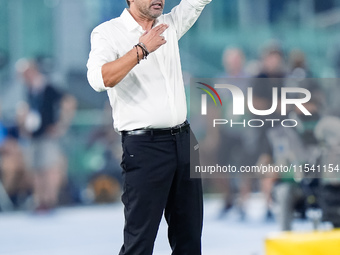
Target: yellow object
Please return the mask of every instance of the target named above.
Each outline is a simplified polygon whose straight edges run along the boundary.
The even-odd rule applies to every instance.
[[[271,236],[266,239],[265,243],[266,255],[340,255],[340,230],[334,230],[330,231],[326,231],[304,232],[286,232]]]

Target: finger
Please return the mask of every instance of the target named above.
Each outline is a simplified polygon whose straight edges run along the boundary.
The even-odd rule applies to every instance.
[[[162,28],[156,32],[157,35],[161,35],[168,27],[167,26]]]
[[[168,25],[166,24],[162,24],[160,25],[159,25],[153,29],[155,30],[153,31],[158,32],[163,31],[164,32],[168,27]]]
[[[160,29],[164,27],[167,27],[169,25],[165,24],[161,24],[157,26],[154,28]]]
[[[170,25],[165,24],[159,29],[165,31],[169,26]]]
[[[157,32],[155,31],[158,31],[160,29],[162,25],[159,25],[155,27],[150,30]]]

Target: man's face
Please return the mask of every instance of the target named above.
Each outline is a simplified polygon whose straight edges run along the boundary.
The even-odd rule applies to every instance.
[[[132,0],[130,4],[134,4],[137,10],[144,16],[151,19],[155,19],[159,17],[162,14],[164,7],[165,0]]]

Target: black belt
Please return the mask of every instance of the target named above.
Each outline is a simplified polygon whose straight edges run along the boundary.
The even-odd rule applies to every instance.
[[[175,126],[171,128],[157,129],[139,129],[128,131],[121,131],[121,134],[124,136],[135,135],[175,135],[185,131],[189,130],[190,125],[189,125],[188,121],[185,121],[185,122],[179,125]]]

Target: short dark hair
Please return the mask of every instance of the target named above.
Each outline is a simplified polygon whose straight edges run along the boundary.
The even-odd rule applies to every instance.
[[[130,4],[129,0],[126,0],[128,6],[130,6]]]

